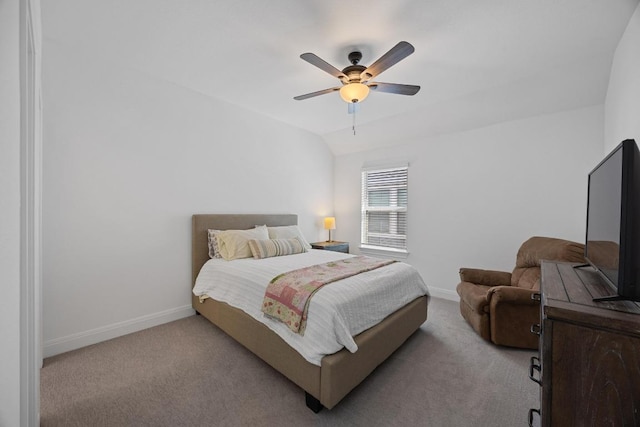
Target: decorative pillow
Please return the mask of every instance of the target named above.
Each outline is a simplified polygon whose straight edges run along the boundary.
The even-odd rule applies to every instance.
[[[253,239],[248,242],[251,251],[255,259],[259,259],[277,256],[289,255],[302,253],[307,251],[298,238],[293,238],[291,239],[277,239],[257,240]]]
[[[292,225],[290,226],[286,226],[268,227],[268,233],[270,239],[288,239],[297,238],[301,243],[305,249],[311,249],[311,245],[307,241],[302,234],[302,233],[297,225]]]
[[[268,232],[266,226],[261,226],[253,229],[245,230],[228,230],[222,231],[216,235],[220,254],[225,260],[231,260],[251,257],[252,254],[248,244],[249,240],[254,239],[259,240],[268,239]]]
[[[217,240],[216,235],[222,231],[220,230],[208,229],[208,236],[209,258],[223,258],[220,254]]]

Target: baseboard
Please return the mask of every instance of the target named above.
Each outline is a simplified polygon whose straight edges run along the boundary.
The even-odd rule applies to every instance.
[[[459,296],[456,291],[429,286],[428,288],[431,296],[438,298],[459,302]]]
[[[181,307],[171,309],[161,312],[143,316],[133,319],[78,333],[44,342],[43,349],[43,357],[45,358],[121,336],[190,316],[195,313],[193,309],[189,304]]]
[[[121,336],[190,316],[195,313],[193,309],[189,304],[185,306],[176,308],[117,323],[51,340],[44,342],[43,349],[43,358],[49,357]],[[459,296],[455,291],[429,286],[430,295],[434,297],[459,302]]]

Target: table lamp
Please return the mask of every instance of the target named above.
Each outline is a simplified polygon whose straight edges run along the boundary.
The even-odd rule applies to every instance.
[[[324,229],[329,230],[329,238],[328,242],[332,242],[331,235],[331,230],[333,230],[336,228],[335,225],[335,217],[325,217],[324,220]]]

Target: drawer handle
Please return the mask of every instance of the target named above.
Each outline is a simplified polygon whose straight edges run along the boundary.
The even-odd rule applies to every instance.
[[[540,324],[533,324],[532,326],[531,324],[530,332],[534,334],[539,336],[541,333],[541,329]]]
[[[542,386],[542,383],[540,378],[535,378],[534,375],[534,371],[538,371],[539,374],[541,374],[541,368],[540,359],[537,357],[533,356],[530,361],[529,376],[530,379],[535,382],[541,386]]]
[[[538,418],[541,418],[541,414],[539,409],[535,409],[531,408],[528,413],[528,424],[530,427],[534,427],[533,426],[534,413],[538,415]]]
[[[541,294],[539,293],[532,293],[530,299],[536,301],[540,301],[541,299]]]

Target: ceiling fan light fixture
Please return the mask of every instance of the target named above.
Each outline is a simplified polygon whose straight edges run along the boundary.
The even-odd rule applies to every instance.
[[[350,83],[345,85],[340,88],[340,95],[343,100],[348,103],[352,103],[361,102],[368,96],[369,92],[369,87],[364,84],[360,83]]]

